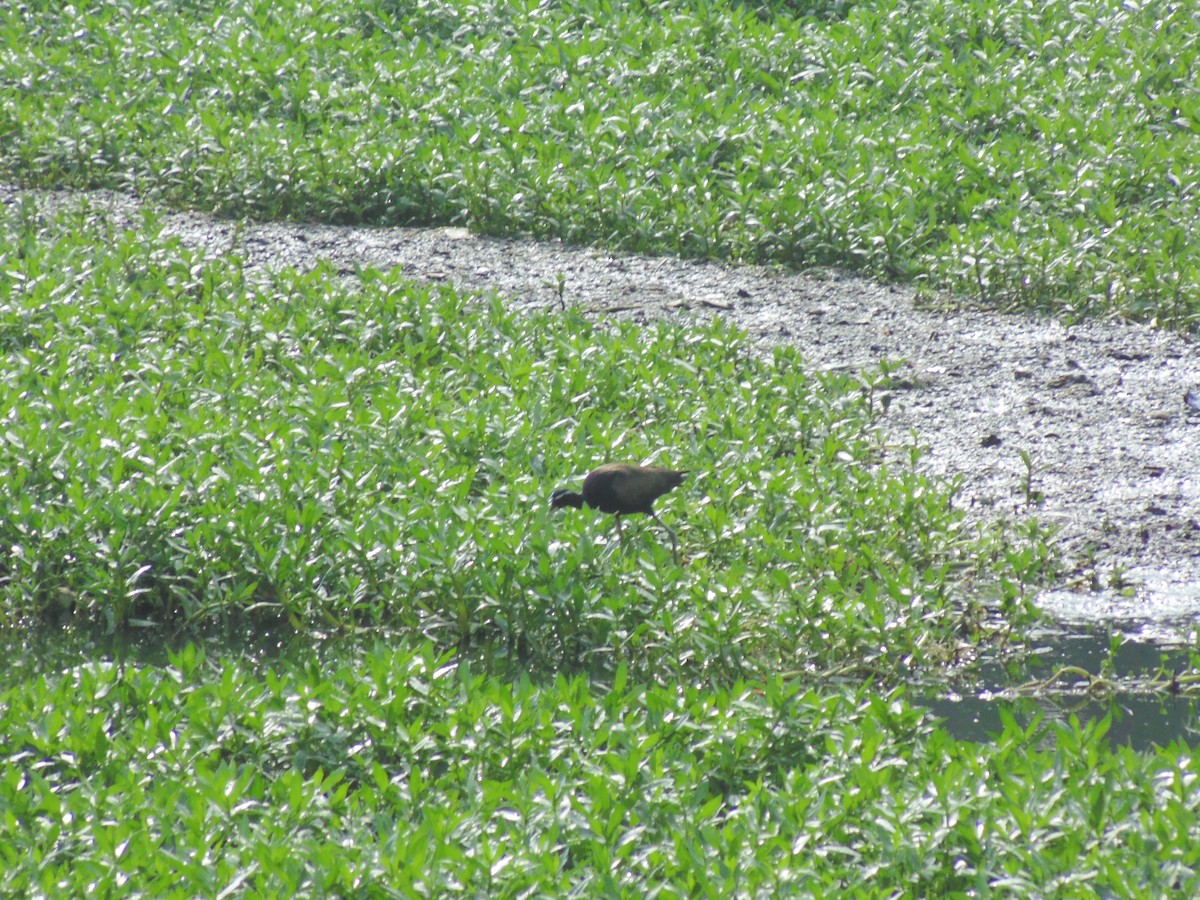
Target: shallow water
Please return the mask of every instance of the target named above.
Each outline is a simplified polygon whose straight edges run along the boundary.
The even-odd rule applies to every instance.
[[[1200,635],[1200,583],[1195,570],[1184,572],[1145,567],[1132,569],[1122,574],[1127,586],[1124,590],[1087,591],[1052,590],[1043,593],[1038,600],[1038,606],[1049,615],[1066,631],[1093,629],[1106,624],[1131,639],[1160,644],[1167,647],[1189,644],[1195,646]]]
[[[1152,569],[1126,573],[1133,589],[1081,593],[1062,590],[1045,592],[1038,605],[1053,618],[1030,636],[1029,645],[1037,649],[1028,663],[1015,672],[997,663],[985,667],[980,681],[969,690],[920,693],[912,698],[944,721],[945,729],[956,738],[984,742],[1002,730],[1001,710],[1010,711],[1018,721],[1027,724],[1037,715],[1065,721],[1072,713],[1085,723],[1112,714],[1108,737],[1111,744],[1145,750],[1179,741],[1189,744],[1200,742],[1200,698],[1178,694],[1164,687],[1152,688],[1146,681],[1158,673],[1184,673],[1190,665],[1189,647],[1195,647],[1200,629],[1200,584]],[[1093,686],[1080,674],[1066,674],[1041,688],[1032,685],[1049,681],[1060,669],[1075,667],[1105,680]]]
[[[1018,698],[969,696],[955,699],[943,697],[914,698],[915,703],[928,709],[943,722],[943,726],[953,738],[978,742],[989,742],[1003,729],[1000,711],[1007,708],[1019,722],[1027,725],[1038,713],[1044,718],[1065,720],[1072,712],[1083,722],[1095,720],[1111,713],[1112,719],[1107,736],[1112,747],[1126,746],[1139,751],[1152,750],[1178,741],[1188,745],[1195,745],[1200,736],[1196,699],[1177,696],[1126,695],[1101,700],[1081,699],[1070,705],[1062,697],[1053,702],[1025,697]]]

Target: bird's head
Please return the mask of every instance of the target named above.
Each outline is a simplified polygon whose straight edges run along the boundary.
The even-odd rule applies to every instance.
[[[551,494],[550,505],[552,509],[558,509],[569,506],[576,508],[580,508],[582,501],[581,495],[566,489],[557,489]]]

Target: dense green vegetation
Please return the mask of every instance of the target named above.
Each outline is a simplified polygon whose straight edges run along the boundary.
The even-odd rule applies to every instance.
[[[883,444],[872,417],[894,388],[886,371],[816,376],[787,348],[764,356],[728,325],[635,327],[592,323],[574,312],[518,318],[490,300],[412,284],[393,272],[249,271],[235,258],[205,258],[162,234],[152,214],[130,224],[82,204],[49,214],[28,200],[0,209],[0,762],[0,894],[19,896],[381,896],[1192,895],[1200,886],[1194,749],[1112,750],[1103,721],[1009,717],[991,744],[959,742],[909,700],[909,684],[974,677],[977,662],[1021,645],[1031,591],[1055,563],[1041,531],[968,527],[948,486],[919,474],[919,448]],[[348,3],[23,4],[0,8],[0,173],[29,186],[115,186],[229,214],[362,222],[443,221],[659,251],[850,266],[960,289],[988,302],[1137,315],[1189,327],[1195,311],[1193,96],[1187,70],[1196,38],[1185,7],[1143,12],[1131,4],[857,4],[795,16],[797,5]],[[693,472],[659,507],[683,541],[678,565],[652,524],[630,522],[620,543],[608,518],[547,509],[549,491],[609,459],[660,461]]]
[[[915,471],[916,450],[882,445],[869,411],[887,397],[887,376],[810,375],[792,350],[757,357],[728,326],[599,327],[574,314],[517,318],[494,303],[410,284],[390,273],[282,272],[254,278],[234,259],[203,259],[160,233],[152,217],[127,229],[88,207],[48,217],[28,203],[0,216],[0,338],[7,358],[0,385],[3,577],[7,683],[0,695],[0,867],[6,892],[397,894],[561,892],[660,893],[1067,891],[1120,884],[1148,895],[1194,885],[1195,802],[1186,747],[1151,754],[1109,751],[1100,726],[1010,724],[994,747],[954,741],[905,700],[901,684],[968,661],[1026,620],[1025,593],[1052,560],[1039,533],[971,532],[948,491]],[[548,513],[548,491],[602,459],[659,454],[696,474],[661,505],[682,537],[685,564],[677,566],[652,527],[629,527],[624,546],[601,516]],[[187,628],[237,635],[199,650]],[[167,659],[137,634],[180,648]],[[88,648],[94,625],[114,633]]]
[[[9,549],[1,607],[8,621],[98,620],[109,628],[195,624],[242,614],[297,629],[383,627],[448,647],[520,659],[523,667],[631,666],[645,677],[672,678],[848,666],[882,673],[942,662],[985,621],[982,609],[955,597],[954,586],[976,572],[991,580],[1017,615],[1024,582],[1037,577],[1047,557],[1044,545],[976,540],[945,494],[915,470],[916,450],[896,447],[887,460],[868,411],[886,389],[885,376],[809,375],[789,348],[762,360],[726,325],[603,328],[572,314],[528,317],[374,271],[346,281],[325,270],[251,280],[235,261],[201,259],[147,225],[123,232],[84,211],[46,220],[27,207],[0,217],[0,245],[11,276],[0,289],[0,341],[9,362],[0,375],[0,479],[11,488],[0,523],[0,545]],[[696,473],[665,504],[684,543],[688,564],[677,567],[654,528],[632,528],[621,548],[609,518],[550,512],[548,493],[605,460],[656,457]]]
[[[756,896],[979,896],[1128,897],[1192,896],[1197,891],[1195,753],[1177,747],[1159,754],[1109,751],[1100,725],[1011,726],[992,747],[953,742],[898,698],[868,691],[828,692],[768,678],[759,685],[645,687],[619,677],[607,687],[563,676],[546,683],[489,679],[430,651],[386,648],[308,662],[264,677],[236,660],[217,667],[189,649],[164,668],[139,669],[87,664],[3,695],[0,718],[7,764],[0,777],[0,890],[9,895],[92,893],[176,897],[219,894],[332,896]]]
[[[1000,0],[881,0],[869,3],[754,4],[679,0],[657,3],[369,0],[197,3],[140,1],[120,4],[10,3],[0,14],[0,173],[29,185],[113,186],[231,215],[390,223],[455,222],[493,233],[519,231],[629,249],[851,268],[925,283],[986,304],[1050,309],[1065,315],[1116,314],[1193,329],[1200,306],[1197,185],[1200,181],[1200,100],[1194,70],[1200,39],[1191,4],[1065,3]]]

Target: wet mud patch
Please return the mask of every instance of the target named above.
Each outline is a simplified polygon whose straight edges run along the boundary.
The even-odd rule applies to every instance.
[[[637,321],[725,317],[749,332],[765,349],[784,342],[798,346],[814,368],[851,370],[876,366],[881,359],[903,363],[897,374],[911,387],[893,396],[881,423],[898,447],[916,442],[928,449],[923,463],[932,474],[962,478],[958,501],[978,520],[1035,518],[1058,529],[1058,541],[1073,574],[1071,585],[1046,595],[1046,609],[1074,620],[1100,622],[1112,619],[1113,597],[1134,598],[1146,615],[1113,622],[1158,620],[1157,640],[1186,640],[1200,607],[1200,401],[1200,348],[1188,338],[1120,322],[1063,323],[1048,317],[922,308],[913,289],[879,284],[837,272],[795,273],[766,268],[629,255],[527,240],[486,238],[459,228],[422,229],[235,223],[196,213],[163,213],[166,231],[211,254],[236,253],[252,266],[309,268],[324,260],[348,274],[361,267],[400,268],[408,277],[499,295],[518,309],[556,308],[565,303],[599,316],[618,316]],[[82,202],[119,220],[139,215],[138,200],[120,194],[36,194],[37,202],[51,206]],[[0,200],[13,204],[22,192],[0,186]]]

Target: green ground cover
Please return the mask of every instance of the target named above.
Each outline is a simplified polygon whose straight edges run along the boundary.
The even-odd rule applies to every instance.
[[[377,223],[457,223],[494,233],[524,232],[628,249],[809,265],[835,265],[923,283],[947,297],[1075,315],[1112,314],[1194,329],[1200,297],[1197,242],[1200,101],[1193,61],[1200,53],[1200,36],[1190,4],[1043,3],[994,0],[763,5],[728,2],[573,3],[369,1],[242,3],[11,4],[0,12],[0,174],[30,186],[118,186],[224,214]]]
[[[620,676],[605,685],[579,677],[502,681],[470,671],[429,650],[391,646],[315,659],[267,674],[232,659],[218,664],[189,649],[163,667],[80,666],[0,695],[5,764],[0,776],[0,889],[11,895],[232,896],[705,896],[933,896],[1153,897],[1193,895],[1197,889],[1195,751],[1177,746],[1154,754],[1110,750],[1101,725],[1009,726],[992,746],[951,741],[901,698],[876,691],[813,689],[771,678],[755,684],[640,686]]]
[[[26,208],[10,208],[0,219],[0,245],[10,274],[0,292],[0,343],[8,358],[0,379],[0,479],[10,487],[0,525],[0,544],[9,549],[1,607],[8,624],[95,621],[109,629],[209,624],[235,615],[296,629],[382,627],[471,652],[552,668],[627,665],[654,679],[860,665],[881,675],[944,661],[988,624],[982,607],[962,602],[964,579],[983,579],[1019,618],[1025,585],[1040,576],[1050,557],[1040,539],[973,535],[945,491],[916,470],[916,449],[883,447],[869,411],[886,394],[887,376],[808,375],[795,351],[783,348],[763,360],[727,325],[597,326],[574,314],[529,316],[373,271],[347,280],[325,270],[250,280],[235,260],[205,260],[158,234],[153,222],[127,232],[83,211],[46,219]],[[682,539],[686,565],[676,566],[660,531],[633,527],[621,546],[610,518],[550,511],[548,494],[605,460],[650,458],[694,471],[687,484],[661,504]]]
[[[0,212],[0,588],[0,893],[25,896],[781,895],[1165,896],[1197,893],[1200,840],[1192,747],[1114,751],[1100,723],[1008,721],[990,744],[957,741],[907,699],[909,682],[972,676],[977,659],[1019,642],[1030,616],[1026,596],[1054,564],[1041,532],[967,528],[947,486],[918,474],[916,447],[884,446],[871,417],[893,388],[886,372],[814,376],[792,350],[759,356],[734,329],[595,325],[572,313],[516,318],[494,303],[371,271],[251,274],[235,259],[207,259],[162,236],[152,216],[129,227],[87,208],[50,216],[19,203]],[[860,4],[817,18],[724,5],[341,4],[23,4],[0,9],[0,171],[27,186],[115,186],[229,214],[367,222],[442,221],[658,251],[849,266],[971,291],[987,302],[1133,314],[1188,327],[1195,304],[1190,195],[1194,178],[1189,10],[1108,5]],[[624,544],[600,515],[549,513],[548,492],[607,459],[655,460],[694,472],[659,508],[683,541],[678,566],[653,526],[628,527]]]
[[[1066,895],[1110,887],[1145,896],[1197,886],[1192,748],[1113,752],[1100,725],[1009,723],[993,745],[956,741],[905,699],[903,683],[958,670],[1029,620],[1024,596],[1053,560],[1039,533],[974,532],[950,502],[952,490],[915,472],[916,450],[882,445],[871,415],[888,393],[887,376],[810,375],[791,350],[758,357],[731,328],[596,326],[571,313],[518,318],[491,302],[411,284],[396,275],[281,272],[252,279],[235,259],[206,260],[162,235],[152,217],[127,230],[87,208],[47,217],[20,205],[0,216],[0,341],[7,358],[0,384],[0,536],[7,681],[0,695],[0,869],[6,893],[42,895],[116,891],[154,895],[538,893],[681,894],[1029,892]],[[548,512],[548,492],[603,457],[639,458],[660,451],[697,474],[661,505],[684,545],[680,566],[652,527],[631,527],[623,545],[602,516]],[[196,644],[189,628],[233,636]]]

